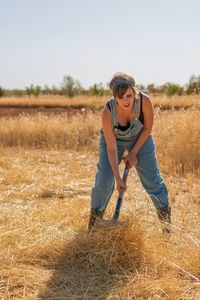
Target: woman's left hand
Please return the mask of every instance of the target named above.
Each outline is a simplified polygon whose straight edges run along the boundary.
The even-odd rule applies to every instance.
[[[128,162],[130,166],[130,168],[131,168],[137,164],[138,162],[136,155],[137,154],[131,153],[129,153],[124,159],[125,164]]]

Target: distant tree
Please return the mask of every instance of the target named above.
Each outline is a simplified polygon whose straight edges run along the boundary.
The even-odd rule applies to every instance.
[[[89,90],[89,94],[91,95],[102,96],[105,94],[105,91],[102,83],[98,84],[94,84]]]
[[[166,83],[162,85],[157,87],[159,93],[163,94],[164,92],[165,94],[168,88],[167,84]]]
[[[186,87],[186,94],[190,94],[194,93],[198,94],[200,91],[200,76],[198,76],[192,75],[190,78],[189,82]]]
[[[147,90],[151,93],[156,93],[157,91],[157,89],[154,84],[151,84],[147,85]]]
[[[76,95],[80,94],[82,89],[81,85],[79,81],[75,80],[69,75],[65,75],[63,78],[63,82],[61,84],[61,93],[69,97],[74,97]]]
[[[137,89],[141,91],[145,91],[146,89],[144,85],[142,84],[138,84],[137,87]]]
[[[41,91],[41,87],[38,85],[34,87],[33,90],[33,94],[35,97],[39,97],[37,96],[39,95]]]
[[[50,93],[54,95],[60,94],[59,93],[60,91],[59,90],[54,84],[50,90]]]
[[[36,97],[38,97],[38,95],[39,95],[41,91],[41,87],[39,85],[35,86],[32,84],[31,83],[30,87],[26,87],[25,90],[26,88],[26,94],[30,96],[33,95]]]
[[[178,95],[180,96],[184,94],[184,87],[179,86],[177,92]]]
[[[33,94],[34,87],[32,83],[30,86],[31,87],[25,87],[26,93],[29,97]]]
[[[42,89],[42,93],[43,95],[47,95],[51,93],[51,91],[49,87],[47,86],[49,85],[45,85],[44,89]]]
[[[166,91],[166,95],[170,97],[175,94],[177,94],[180,88],[180,86],[176,84],[172,83],[168,83],[166,84],[167,88]]]
[[[0,88],[0,96],[1,98],[4,94],[4,90],[1,86]]]

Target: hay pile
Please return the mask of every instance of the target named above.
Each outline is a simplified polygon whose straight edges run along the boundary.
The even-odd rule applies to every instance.
[[[197,277],[194,276],[169,260],[170,255],[174,256],[174,245],[170,238],[157,233],[147,236],[143,231],[141,226],[133,215],[131,218],[127,218],[121,223],[117,225],[104,225],[88,234],[84,231],[79,232],[76,237],[63,248],[61,252],[61,256],[58,261],[54,266],[54,270],[45,287],[38,296],[39,299],[144,299],[148,299],[148,297],[164,299],[186,299],[181,297],[185,291],[191,290],[191,295],[192,299],[198,299],[200,283]],[[200,251],[198,251],[198,256],[192,266],[196,265],[196,268],[192,270],[196,276],[200,268],[199,259]],[[193,260],[197,253],[193,252]]]
[[[40,298],[44,299],[48,298],[55,299],[65,297],[71,299],[106,299],[109,294],[116,293],[116,288],[120,290],[124,284],[129,282],[129,278],[141,272],[144,268],[146,258],[140,226],[134,221],[127,220],[122,223],[117,225],[105,225],[93,231],[88,235],[85,231],[79,232],[73,240],[62,249],[62,254],[56,265],[52,276],[48,282],[44,291],[40,293]]]

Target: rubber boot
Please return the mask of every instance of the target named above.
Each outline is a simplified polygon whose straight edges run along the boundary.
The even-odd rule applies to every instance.
[[[160,221],[165,224],[167,223],[170,224],[171,222],[171,208],[169,207],[165,207],[161,208],[157,208],[157,214]],[[163,233],[170,233],[170,229],[169,226],[165,226],[167,227],[163,228]]]
[[[104,212],[93,209],[91,209],[91,211],[88,227],[88,233],[90,232],[95,223],[97,219],[101,219],[103,218]]]

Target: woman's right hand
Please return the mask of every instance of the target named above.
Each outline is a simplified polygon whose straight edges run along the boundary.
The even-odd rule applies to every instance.
[[[119,177],[120,178],[116,179],[116,186],[118,193],[122,187],[125,191],[127,188],[122,179]]]

